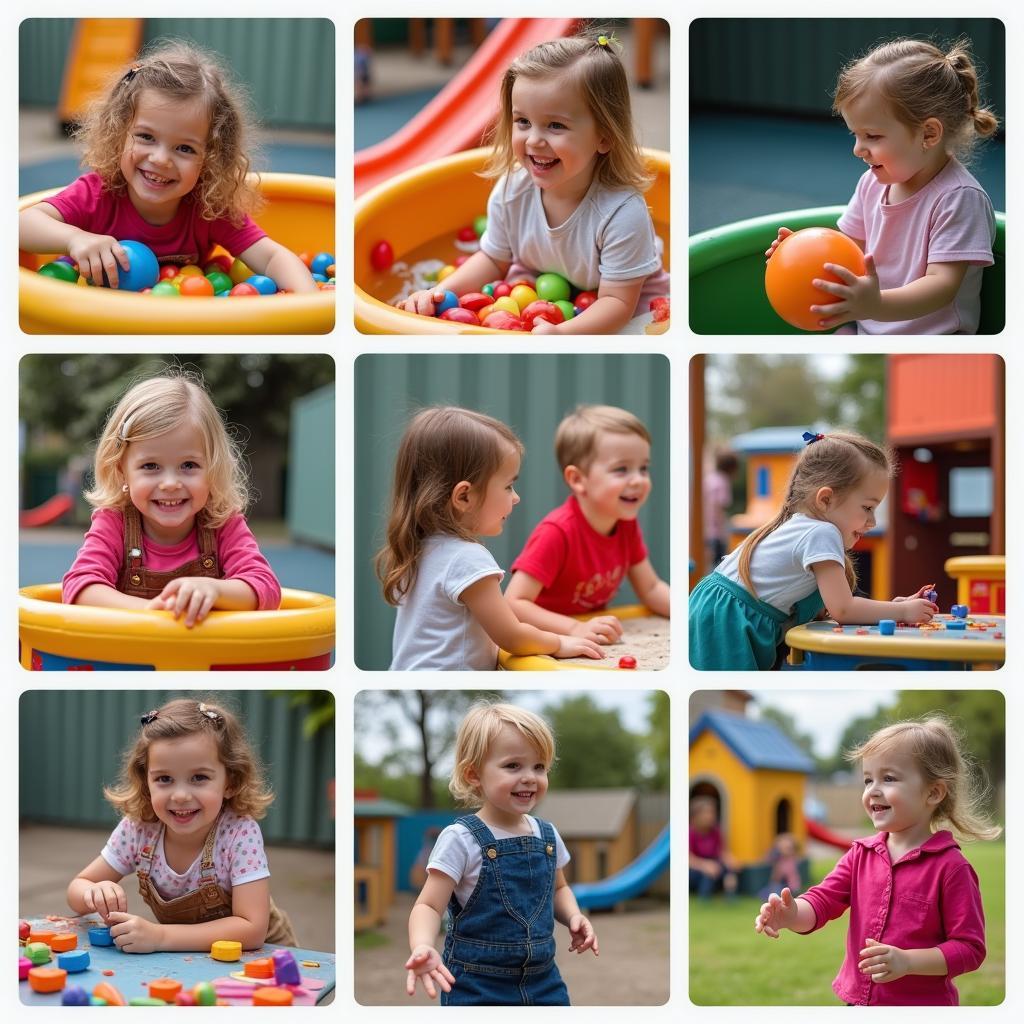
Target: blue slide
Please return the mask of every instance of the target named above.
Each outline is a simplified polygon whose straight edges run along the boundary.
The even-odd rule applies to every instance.
[[[669,866],[670,854],[670,827],[666,826],[648,848],[635,860],[620,871],[598,882],[577,884],[571,887],[582,910],[606,909],[626,900],[634,898],[645,892],[659,875]]]

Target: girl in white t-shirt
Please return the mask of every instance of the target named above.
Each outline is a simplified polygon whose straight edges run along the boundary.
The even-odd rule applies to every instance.
[[[690,662],[695,668],[706,670],[772,669],[786,629],[812,620],[824,607],[838,623],[877,623],[883,619],[914,623],[929,621],[939,608],[924,595],[934,586],[926,583],[915,595],[881,602],[854,595],[857,576],[848,552],[875,524],[875,510],[885,497],[894,469],[892,454],[868,439],[854,433],[807,434],[803,435],[806,445],[796,461],[783,505],[776,517],[756,530],[693,589],[689,603]]]
[[[544,42],[515,59],[503,77],[497,121],[490,140],[495,149],[483,174],[498,179],[488,202],[487,225],[478,250],[435,289],[418,291],[397,304],[406,311],[431,316],[447,290],[458,296],[482,292],[485,286],[524,279],[532,285],[539,274],[556,273],[588,296],[588,306],[566,320],[561,309],[532,320],[532,332],[550,334],[614,334],[635,316],[648,311],[651,299],[669,295],[669,278],[663,269],[654,228],[643,194],[652,181],[636,138],[627,76],[612,35],[581,36]]]
[[[494,670],[499,646],[513,654],[551,654],[557,657],[605,656],[592,640],[556,634],[521,622],[498,587],[503,574],[491,554],[476,538],[501,535],[505,521],[519,500],[514,488],[524,446],[506,424],[474,410],[443,406],[424,409],[412,418],[399,444],[385,544],[376,557],[376,568],[386,602],[398,607],[393,636],[392,670]]]
[[[409,918],[410,955],[405,964],[407,994],[414,995],[417,979],[432,999],[440,988],[442,1005],[569,1005],[568,993],[555,962],[554,922],[559,921],[570,930],[570,951],[599,953],[595,928],[581,912],[562,870],[571,858],[553,825],[529,814],[544,797],[556,751],[551,730],[541,717],[511,704],[477,702],[460,724],[456,740],[455,767],[448,787],[460,805],[480,807],[443,830],[427,862],[427,878]],[[445,909],[451,914],[442,955],[434,945]]]
[[[854,139],[853,154],[869,165],[837,227],[865,251],[866,274],[859,277],[845,267],[827,262],[822,269],[840,278],[841,284],[815,278],[814,286],[836,297],[836,302],[808,307],[821,316],[820,329],[857,321],[840,333],[895,334],[976,334],[979,322],[982,268],[992,264],[995,223],[990,197],[963,165],[980,139],[990,136],[999,128],[997,116],[980,105],[978,77],[965,38],[945,52],[924,40],[900,39],[883,44],[841,70],[832,109],[844,119]],[[769,258],[790,229],[782,227],[765,256]]]
[[[258,949],[264,942],[297,945],[288,917],[275,906],[270,895],[268,865],[258,822],[273,799],[257,759],[237,718],[221,705],[178,698],[142,716],[140,734],[125,752],[118,782],[103,793],[123,816],[100,855],[69,883],[67,901],[76,914],[97,913],[108,927],[114,944],[124,953],[209,950],[215,940],[238,940],[245,949]],[[128,912],[128,900],[119,880],[136,872],[141,896],[158,923]]]

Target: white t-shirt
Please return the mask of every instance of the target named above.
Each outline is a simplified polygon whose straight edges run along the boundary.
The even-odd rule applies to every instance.
[[[497,576],[499,584],[504,574],[489,551],[481,544],[449,535],[435,535],[425,540],[414,585],[398,606],[393,635],[393,656],[390,670],[490,671],[495,669],[497,662],[497,646],[460,599],[461,593],[472,584],[487,576]]]
[[[841,532],[834,524],[797,513],[758,543],[751,558],[750,575],[758,599],[788,614],[796,603],[811,594],[817,587],[816,578],[810,567],[815,563],[833,561],[845,565],[845,554]],[[715,571],[745,587],[738,573],[741,545],[726,556]]]
[[[429,857],[427,868],[439,870],[456,882],[454,893],[460,905],[464,907],[477,884],[481,868],[482,856],[479,844],[470,831],[463,825],[455,823],[446,827],[440,834]],[[561,869],[571,860],[570,856],[556,828],[552,825],[555,835],[555,847],[556,867]],[[522,834],[507,831],[487,825],[495,839],[513,838]],[[529,815],[525,815],[535,837],[542,838],[538,820]]]
[[[177,873],[166,863],[161,822],[144,823],[123,817],[101,851],[102,858],[116,871],[125,876],[134,873],[141,862],[140,852],[144,846],[157,844],[152,856],[150,879],[163,899],[173,899],[199,887],[201,874],[201,852],[183,874]],[[253,818],[239,816],[226,807],[222,812],[214,845],[213,858],[218,884],[229,894],[234,886],[269,877],[270,873],[259,825]]]

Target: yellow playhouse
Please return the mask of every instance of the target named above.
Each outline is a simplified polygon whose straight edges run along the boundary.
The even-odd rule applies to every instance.
[[[710,796],[717,802],[719,823],[726,849],[741,863],[748,865],[764,863],[777,835],[787,831],[794,836],[800,850],[806,850],[807,832],[803,811],[806,777],[814,768],[814,762],[774,723],[749,719],[739,714],[713,709],[704,712],[690,729],[689,782],[690,797]]]
[[[396,819],[409,815],[410,809],[399,803],[378,797],[376,793],[357,791],[354,804],[355,844],[354,886],[354,927],[356,932],[381,926],[386,923],[388,911],[395,898],[395,868],[397,849]]]

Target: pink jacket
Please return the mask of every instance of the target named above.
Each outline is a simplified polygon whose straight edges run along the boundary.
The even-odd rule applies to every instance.
[[[986,956],[984,918],[977,876],[949,831],[941,830],[892,865],[886,843],[887,832],[856,840],[824,880],[800,896],[811,904],[816,916],[814,931],[851,909],[844,963],[832,986],[837,996],[850,1005],[958,1005],[959,999],[951,978],[977,969]],[[940,948],[948,966],[947,976],[909,975],[889,983],[875,984],[858,970],[859,953],[869,938],[901,948]]]

